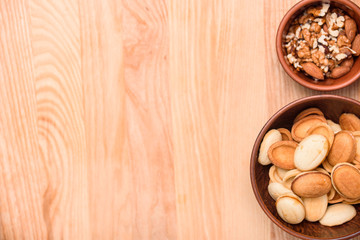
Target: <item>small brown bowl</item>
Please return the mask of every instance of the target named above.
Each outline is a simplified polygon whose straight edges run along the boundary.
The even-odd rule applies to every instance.
[[[302,72],[296,71],[294,67],[290,64],[286,58],[286,51],[283,46],[284,40],[290,26],[294,19],[298,17],[304,10],[311,6],[320,4],[325,1],[319,0],[303,0],[298,3],[291,8],[285,15],[280,23],[277,33],[276,38],[276,49],[279,60],[286,73],[293,79],[300,84],[306,87],[314,90],[323,91],[330,91],[340,89],[345,87],[356,81],[360,76],[360,57],[357,58],[350,72],[342,77],[335,79],[327,78],[324,80],[314,81],[311,77],[307,76]],[[358,33],[360,28],[360,9],[357,5],[352,2],[348,0],[330,0],[325,2],[330,2],[330,6],[334,6],[343,10],[351,17],[356,21],[358,28]]]
[[[250,175],[252,187],[256,198],[260,206],[270,219],[283,230],[299,238],[306,239],[347,239],[352,238],[360,234],[360,204],[354,205],[357,211],[357,215],[350,221],[342,225],[331,227],[322,226],[318,221],[313,223],[305,220],[301,223],[295,225],[289,224],[283,221],[278,214],[275,206],[275,202],[269,194],[267,189],[269,182],[269,171],[270,165],[264,166],[258,163],[258,153],[261,142],[264,136],[270,129],[285,128],[290,130],[296,115],[306,108],[315,107],[319,108],[324,113],[325,117],[337,123],[340,115],[345,112],[348,113],[353,113],[360,117],[360,102],[349,98],[333,95],[315,95],[297,100],[285,106],[272,116],[261,130],[255,142],[252,152],[250,166]]]

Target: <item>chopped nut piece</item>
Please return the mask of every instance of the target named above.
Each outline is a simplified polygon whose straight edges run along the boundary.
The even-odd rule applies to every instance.
[[[317,23],[317,24],[321,26],[325,23],[325,19],[321,18],[315,18],[313,21]]]
[[[309,28],[310,32],[320,33],[319,32],[321,31],[321,27],[318,23],[314,22],[312,24],[311,22],[310,30]]]
[[[300,25],[292,25],[289,27],[288,34],[293,33],[294,35],[296,31],[299,26]]]
[[[342,9],[337,8],[333,8],[332,10],[331,8],[331,12],[336,13],[338,17],[340,16],[344,16],[345,18],[345,15]]]
[[[292,41],[286,44],[285,46],[288,54],[296,55],[296,40],[292,40]]]
[[[296,48],[297,52],[299,50],[308,44],[306,41],[302,40],[301,40],[297,42],[299,43],[298,44]]]
[[[350,30],[357,29],[356,22],[351,18],[343,13],[345,12],[337,7],[330,8],[330,4],[324,4],[309,8],[301,15],[298,18],[294,19],[284,40],[284,47],[287,53],[286,57],[291,65],[298,71],[306,71],[310,76],[314,77],[314,75],[309,73],[309,65],[312,73],[315,68],[317,73],[316,78],[321,80],[320,75],[321,71],[324,77],[334,77],[333,69],[339,67],[341,63],[360,53],[360,34],[355,45],[349,37]],[[308,66],[306,70],[304,66]],[[355,46],[356,49],[351,49]]]
[[[328,29],[327,24],[324,24],[323,26],[323,30],[322,28],[321,32],[323,35],[327,35],[328,33]]]
[[[347,56],[347,55],[343,53],[339,53],[335,55],[336,60],[340,61],[348,57]]]
[[[331,12],[331,17],[333,24],[335,22],[337,18],[337,14],[333,12],[332,14]]]
[[[303,30],[302,28],[302,32],[301,30],[304,39],[306,40],[304,41],[310,42],[311,33],[310,33],[309,29],[305,28]]]
[[[326,23],[326,24],[329,30],[332,26],[333,24],[333,19],[331,17],[331,13],[327,13],[325,17]]]
[[[338,37],[341,36],[346,36],[346,34],[344,30],[339,30],[339,33]],[[337,39],[337,38],[332,37],[332,38]]]
[[[296,37],[298,38],[302,38],[301,29],[300,25],[299,27],[297,27],[295,34]]]
[[[289,33],[288,36],[287,34],[285,38],[286,42],[290,42],[291,40],[295,38],[295,34],[293,33]]]
[[[305,41],[300,41],[298,47],[296,48],[298,57],[303,58],[311,58],[310,48],[309,47],[309,43]]]
[[[351,54],[356,54],[356,52],[352,49],[349,47],[344,47],[349,50],[350,50]]]
[[[325,58],[325,54],[318,50],[315,50],[313,54],[312,52],[312,59],[314,63],[318,66],[325,65],[323,66],[328,65],[328,59]]]
[[[308,46],[303,47],[305,48],[300,49],[297,53],[300,58],[310,58],[311,56],[310,50]]]
[[[325,3],[323,4],[321,5],[323,6],[316,7],[312,7],[307,10],[308,13],[311,14],[316,17],[321,16],[325,16],[325,15],[328,10],[330,6],[330,4]]]
[[[342,53],[347,55],[348,57],[352,55],[353,54],[351,50],[349,50],[351,49],[347,47],[343,47],[339,49],[339,53]]]
[[[305,29],[310,29],[310,24],[308,23],[306,23],[300,26],[302,27],[300,28]]]
[[[299,22],[300,24],[304,24],[308,22],[313,20],[314,18],[313,16],[309,14],[306,14],[304,15],[299,18]]]
[[[337,37],[339,34],[339,30],[332,30],[331,28],[329,29],[328,30],[330,35],[331,35],[335,37]]]
[[[332,45],[329,49],[329,51],[335,53],[339,53],[339,49],[336,45]]]
[[[325,16],[325,15],[327,12],[330,6],[331,5],[327,3],[323,3],[322,6],[320,13],[318,16]]]
[[[316,41],[316,37],[315,40],[313,37],[312,40],[313,42],[312,47],[313,49],[317,48],[318,44],[317,39]]]
[[[320,52],[325,53],[325,49],[322,45],[318,45],[319,51],[322,51]]]
[[[344,35],[340,35],[339,37],[338,35],[337,43],[338,47],[345,47],[343,46],[350,47],[351,45],[351,43],[349,39]]]
[[[297,59],[291,54],[288,54],[287,57],[289,61],[291,64],[295,63]]]
[[[344,27],[345,18],[343,16],[339,16],[341,17],[338,17],[336,21],[336,25],[340,28]]]
[[[294,65],[294,66],[296,69],[301,68],[302,68],[302,67],[299,62],[295,62]]]
[[[323,35],[318,39],[318,42],[325,46],[329,45],[327,44],[329,43],[325,41],[326,37],[327,36]]]
[[[331,71],[333,68],[335,68],[336,64],[334,60],[333,59],[329,59],[328,62],[328,66]]]
[[[336,41],[335,40],[331,38],[327,38],[326,41],[330,47],[331,46],[336,45]]]

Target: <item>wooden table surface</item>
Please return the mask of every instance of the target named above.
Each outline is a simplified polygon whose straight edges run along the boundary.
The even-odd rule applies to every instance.
[[[278,24],[287,10],[298,1],[292,0],[121,0],[0,0],[0,239],[135,239],[295,239],[275,226],[261,210],[252,192],[249,176],[249,159],[254,140],[267,119],[281,107],[295,99],[321,93],[306,89],[293,81],[285,74],[277,59],[274,40]],[[359,99],[359,81],[349,87],[332,93]]]

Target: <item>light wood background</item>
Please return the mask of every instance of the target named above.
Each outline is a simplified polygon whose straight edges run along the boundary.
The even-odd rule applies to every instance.
[[[294,239],[274,225],[261,210],[252,193],[249,176],[249,159],[254,140],[267,119],[282,106],[298,98],[321,93],[306,89],[291,80],[282,69],[277,59],[274,40],[278,24],[285,12],[298,1],[270,0],[60,0],[0,0],[0,239],[130,239],[134,240],[161,239]],[[333,93],[359,99],[359,82]]]

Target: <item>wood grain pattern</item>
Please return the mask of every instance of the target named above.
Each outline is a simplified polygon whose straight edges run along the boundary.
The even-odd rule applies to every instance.
[[[32,56],[34,63],[34,74],[36,93],[38,135],[41,154],[45,166],[43,170],[46,175],[47,186],[43,194],[43,216],[48,232],[48,238],[69,239],[89,238],[88,184],[87,177],[88,165],[86,161],[86,144],[85,140],[83,92],[82,87],[80,53],[80,28],[78,14],[78,3],[74,1],[53,1],[35,0],[30,2],[32,33]]]
[[[132,173],[134,177],[133,189],[134,193],[133,203],[135,209],[133,226],[136,230],[133,235],[133,239],[176,239],[176,214],[174,180],[173,143],[171,129],[170,103],[168,61],[169,50],[168,19],[167,2],[162,0],[137,1],[129,0],[123,0],[123,18],[124,72],[126,88],[126,102],[127,136],[129,147],[129,156],[131,163]]]
[[[214,23],[215,19],[213,9],[205,7],[206,2],[197,1],[189,2],[175,2],[170,3],[170,18],[176,18],[170,20],[170,83],[172,103],[174,145],[175,179],[177,199],[177,216],[179,227],[179,239],[191,239],[196,238],[205,239],[211,237],[220,238],[222,229],[220,210],[220,189],[219,140],[219,114],[220,83],[216,75],[216,38],[210,37],[217,34],[217,27]],[[211,25],[215,26],[211,28],[201,27]],[[174,36],[181,36],[180,40]]]
[[[1,184],[0,189],[0,221],[1,227],[0,235],[2,239],[23,239],[27,236],[40,239],[45,238],[47,233],[43,218],[43,193],[46,186],[43,181],[44,177],[44,163],[41,158],[41,154],[39,150],[39,141],[37,121],[35,81],[33,71],[33,63],[30,45],[31,43],[30,28],[28,24],[30,20],[29,7],[26,1],[13,1],[6,3],[3,0],[0,4],[1,14],[1,27],[0,76],[1,80],[0,97],[1,112],[0,117],[0,163]]]
[[[123,44],[122,9],[120,3],[116,1],[81,1],[79,10],[81,35],[81,75],[83,86],[84,119],[86,139],[86,155],[88,167],[90,234],[93,239],[131,239],[132,234],[131,221],[133,215],[132,196],[132,178],[130,162],[128,156],[126,136],[125,89],[123,59]],[[101,224],[98,223],[101,218]]]
[[[161,0],[14,0],[0,2],[0,239],[274,239],[293,239],[273,224],[260,209],[251,190],[249,175],[249,162],[251,149],[257,135],[266,120],[283,105],[298,98],[320,93],[303,88],[288,77],[279,64],[275,51],[275,33],[283,15],[296,1],[185,0],[181,1]],[[359,99],[359,82],[333,93]]]

